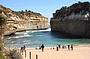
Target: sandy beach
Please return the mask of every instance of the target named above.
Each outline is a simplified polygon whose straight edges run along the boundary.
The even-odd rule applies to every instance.
[[[45,51],[43,53],[42,50],[37,49],[33,48],[26,48],[26,55],[25,57],[25,52],[23,52],[23,56],[22,54],[23,59],[30,59],[30,56],[31,58],[32,59],[36,59],[36,55],[37,55],[37,59],[90,59],[90,45],[86,46],[84,45],[80,45],[82,46],[74,46],[73,50],[68,50],[68,48],[63,49],[61,48],[57,51],[55,46],[54,49],[51,47],[47,47],[43,50]],[[30,55],[31,53],[31,56]]]

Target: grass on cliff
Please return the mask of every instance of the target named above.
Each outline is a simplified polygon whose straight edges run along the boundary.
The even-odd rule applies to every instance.
[[[5,57],[1,51],[0,54],[0,59],[5,59]]]
[[[3,48],[3,44],[0,40],[0,59],[5,59],[5,55],[4,57],[2,50]]]

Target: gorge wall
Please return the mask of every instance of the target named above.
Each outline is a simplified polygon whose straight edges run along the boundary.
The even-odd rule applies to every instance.
[[[78,2],[80,3],[76,3],[68,7],[66,7],[66,6],[61,8],[60,10],[56,10],[55,14],[54,12],[53,14],[53,18],[51,18],[50,22],[51,30],[52,32],[54,32],[52,31],[57,32],[62,35],[63,34],[67,35],[65,36],[70,36],[75,38],[76,37],[90,37],[90,3],[88,2]]]
[[[29,10],[28,12],[27,10],[25,11],[21,10],[23,11],[14,11],[9,8],[3,7],[5,6],[0,5],[0,16],[2,16],[6,18],[6,23],[4,35],[6,35],[13,32],[25,30],[36,29],[44,29],[49,28],[48,22],[48,18],[43,16],[39,13],[33,12]]]

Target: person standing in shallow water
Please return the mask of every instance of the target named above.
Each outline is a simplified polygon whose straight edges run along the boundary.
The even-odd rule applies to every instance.
[[[44,44],[41,45],[42,53],[44,50]]]

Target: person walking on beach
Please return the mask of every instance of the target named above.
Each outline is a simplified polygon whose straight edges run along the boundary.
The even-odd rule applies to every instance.
[[[68,45],[68,50],[70,50],[70,45]]]
[[[42,53],[44,50],[44,44],[41,45]]]
[[[71,45],[71,50],[73,50],[73,45]]]
[[[58,47],[56,47],[56,48],[58,52]]]
[[[61,45],[59,43],[58,47],[61,48]]]
[[[23,49],[25,52],[25,58],[26,56],[26,46],[24,44]]]
[[[26,48],[25,44],[23,47],[23,50],[27,49]]]
[[[22,48],[21,46],[20,53],[22,53],[23,56],[23,51],[24,53],[26,46],[25,48],[25,44]]]
[[[23,47],[21,47],[20,52],[23,56]]]

